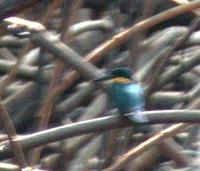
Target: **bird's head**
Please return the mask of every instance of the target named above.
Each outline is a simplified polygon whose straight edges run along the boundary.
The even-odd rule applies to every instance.
[[[119,83],[123,84],[132,83],[130,82],[134,81],[132,77],[133,72],[132,71],[132,70],[126,67],[123,67],[119,68],[113,69],[107,72],[106,76],[93,80],[93,82],[97,82],[106,81],[112,81],[112,83]]]

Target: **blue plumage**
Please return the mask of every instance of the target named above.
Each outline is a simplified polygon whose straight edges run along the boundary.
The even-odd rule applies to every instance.
[[[131,83],[127,84],[113,83],[111,86],[109,91],[110,91],[111,98],[114,104],[119,108],[120,112],[124,113],[132,111],[132,109],[134,110],[138,109],[142,109],[144,108],[144,104],[143,91],[139,85]]]
[[[132,115],[127,115],[128,119],[134,122],[141,123],[148,122],[148,119],[146,115],[142,115],[140,112],[144,110],[145,102],[144,95],[144,91],[142,87],[137,83],[132,80],[132,72],[130,69],[123,67],[125,68],[120,68],[112,70],[108,75],[102,78],[97,79],[96,81],[99,81],[112,80],[111,83],[108,88],[108,93],[114,106],[118,108],[119,112],[123,115],[128,113],[132,113]]]
[[[144,96],[144,92],[142,87],[138,84],[131,82],[129,83],[114,83],[110,86],[108,91],[111,98],[112,103],[117,107],[119,111],[122,115],[126,113],[133,113],[133,115],[129,115],[128,118],[129,119],[135,122],[147,122],[148,120],[148,118],[140,113],[140,112],[144,110],[145,103]]]

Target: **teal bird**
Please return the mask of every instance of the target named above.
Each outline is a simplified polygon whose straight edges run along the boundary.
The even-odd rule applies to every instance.
[[[112,69],[110,73],[104,77],[95,80],[95,82],[104,81],[109,80],[110,82],[107,87],[108,93],[114,106],[118,108],[119,112],[124,116],[124,114],[130,114],[125,116],[132,121],[136,123],[141,123],[148,122],[148,119],[146,115],[142,115],[141,113],[144,109],[145,103],[144,95],[144,91],[140,84],[136,82],[136,81],[132,79],[132,72],[133,71],[128,68],[124,67],[122,68],[118,68],[113,70]]]

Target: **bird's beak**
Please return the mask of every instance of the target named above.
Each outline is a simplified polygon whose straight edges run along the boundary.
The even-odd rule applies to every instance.
[[[91,81],[94,83],[99,83],[97,82],[107,81],[113,78],[112,77],[111,75],[107,75],[93,80]]]

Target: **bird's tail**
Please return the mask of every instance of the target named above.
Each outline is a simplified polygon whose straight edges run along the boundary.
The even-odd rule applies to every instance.
[[[136,123],[145,123],[149,121],[148,117],[140,112],[144,111],[140,109],[134,109],[132,113],[128,114],[127,117],[130,121],[132,121]]]

